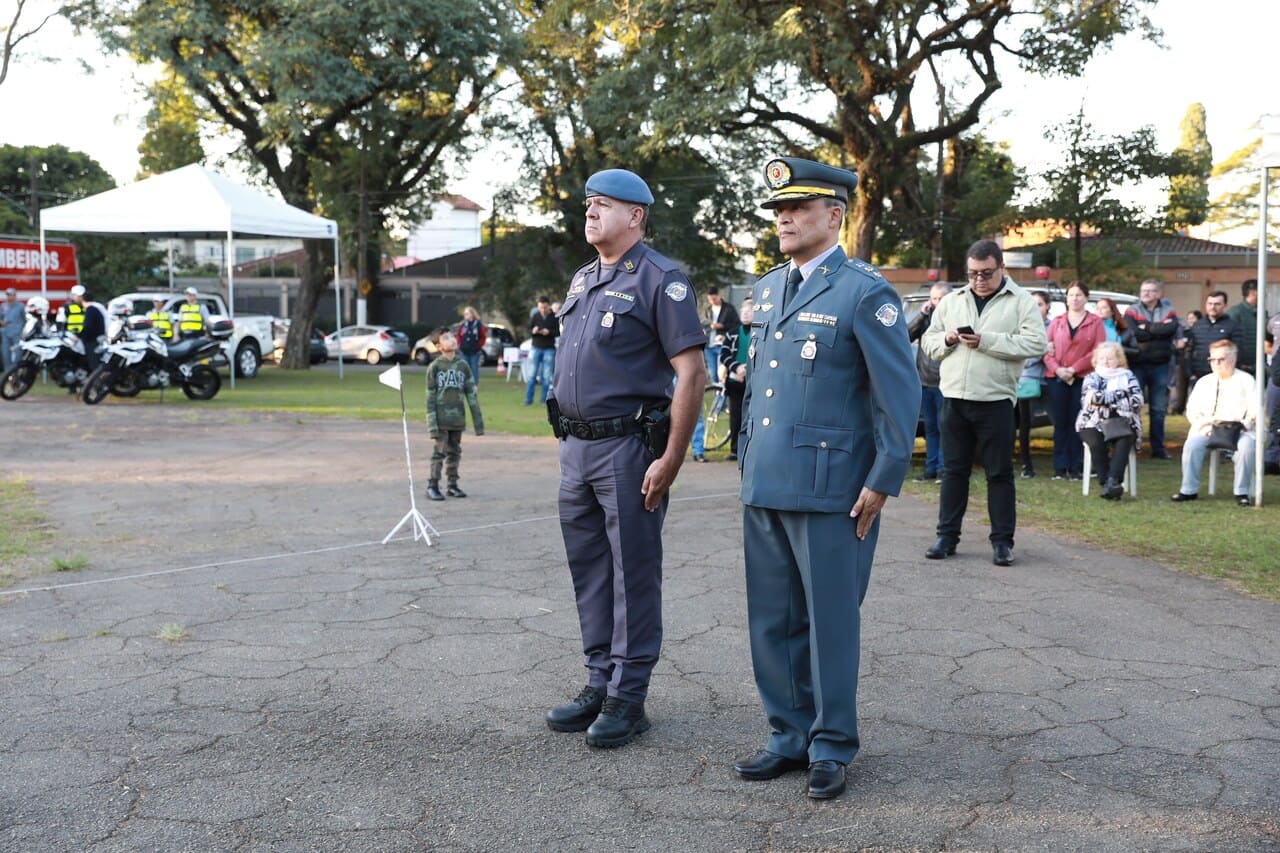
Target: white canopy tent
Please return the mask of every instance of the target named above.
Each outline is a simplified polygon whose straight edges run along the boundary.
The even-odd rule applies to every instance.
[[[228,288],[228,308],[234,321],[234,243],[236,236],[333,239],[335,256],[334,280],[338,330],[342,328],[342,293],[336,260],[339,256],[337,223],[289,205],[280,200],[242,186],[196,163],[80,200],[40,211],[40,244],[43,257],[46,231],[52,231],[124,236],[225,238]],[[47,292],[46,272],[41,268],[41,290]],[[342,377],[342,362],[339,358],[339,373]],[[230,376],[234,388],[234,369]]]

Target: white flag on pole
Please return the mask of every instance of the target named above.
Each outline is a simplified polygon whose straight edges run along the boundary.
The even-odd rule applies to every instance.
[[[400,365],[396,365],[378,375],[378,379],[380,383],[398,390],[402,388]]]

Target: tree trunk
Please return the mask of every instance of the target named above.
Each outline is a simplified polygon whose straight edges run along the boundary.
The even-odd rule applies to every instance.
[[[842,226],[842,243],[848,256],[870,262],[877,230],[883,209],[884,199],[884,188],[879,176],[880,172],[875,163],[865,159],[858,164],[858,185]]]
[[[305,260],[298,293],[291,310],[291,322],[286,342],[284,357],[280,366],[284,369],[307,370],[310,366],[310,340],[314,316],[321,297],[325,292],[329,279],[328,270],[332,268],[324,263],[327,257],[326,246],[330,241],[312,239],[304,241]]]

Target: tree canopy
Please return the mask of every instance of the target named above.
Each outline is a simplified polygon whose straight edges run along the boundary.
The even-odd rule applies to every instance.
[[[33,214],[33,188],[35,209],[52,207],[115,188],[116,182],[99,163],[86,154],[58,145],[46,147],[2,145],[0,149],[0,233],[36,236],[39,232],[38,218]],[[135,290],[142,286],[160,284],[156,271],[164,260],[160,253],[151,251],[145,239],[77,235],[75,239],[81,279],[97,299]]]
[[[1205,109],[1201,103],[1189,105],[1180,127],[1181,139],[1172,156],[1172,171],[1165,217],[1167,226],[1172,229],[1201,224],[1207,219],[1209,204],[1209,179],[1213,166],[1212,149],[1207,136]]]
[[[174,70],[199,106],[240,139],[240,155],[290,203],[308,211],[339,213],[345,233],[353,233],[351,167],[357,160],[381,193],[362,196],[371,223],[381,222],[385,211],[413,204],[412,190],[428,177],[443,150],[458,140],[494,75],[503,30],[497,3],[489,0],[409,0],[350,3],[339,0],[259,0],[253,3],[219,0],[193,4],[178,0],[82,0],[73,8],[73,19],[96,30],[106,45],[146,61],[160,61]],[[313,314],[330,277],[323,266],[324,242],[307,240],[307,265],[293,310],[284,366],[305,369]]]

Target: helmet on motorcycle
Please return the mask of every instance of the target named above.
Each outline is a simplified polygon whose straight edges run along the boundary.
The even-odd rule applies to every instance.
[[[108,305],[108,315],[115,317],[127,317],[132,313],[133,309],[132,301],[128,299],[120,297],[112,300]]]
[[[46,314],[49,310],[49,303],[46,298],[38,296],[33,296],[28,299],[26,309],[27,313],[42,316]]]

